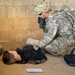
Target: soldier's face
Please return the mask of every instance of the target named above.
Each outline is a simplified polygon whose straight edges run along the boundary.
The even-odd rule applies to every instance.
[[[51,11],[47,12],[43,12],[39,15],[37,16],[43,19],[48,17],[48,16],[50,12]]]
[[[37,16],[41,18],[43,19],[46,18],[46,14],[47,13],[43,12]]]

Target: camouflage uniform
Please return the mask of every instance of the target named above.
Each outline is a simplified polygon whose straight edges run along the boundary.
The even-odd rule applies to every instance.
[[[74,17],[71,16],[70,12],[71,12],[69,7],[65,6],[67,7],[63,6],[60,10],[52,10],[50,13],[49,17],[47,18],[46,18],[45,22],[46,20],[45,30],[44,31],[44,35],[42,39],[40,40],[38,40],[40,41],[36,43],[36,46],[41,47],[45,47],[46,50],[50,53],[54,55],[58,55],[62,54],[66,49],[67,51],[67,48],[73,45],[75,41],[75,39],[74,34],[75,36],[74,32],[75,18],[75,14],[74,12]],[[35,48],[35,45],[34,46]]]

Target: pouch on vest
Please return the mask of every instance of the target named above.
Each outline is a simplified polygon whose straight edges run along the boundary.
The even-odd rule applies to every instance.
[[[46,20],[39,17],[38,18],[39,28],[44,29],[45,25],[46,25],[45,21]]]
[[[64,4],[62,7],[62,9],[66,14],[66,16],[70,21],[73,27],[74,32],[75,30],[75,10],[73,10],[68,6]]]

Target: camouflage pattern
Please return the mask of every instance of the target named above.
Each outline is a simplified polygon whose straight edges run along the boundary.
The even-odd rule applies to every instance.
[[[45,3],[37,3],[37,5],[36,5],[34,10],[34,14],[39,14],[43,12],[47,12],[50,8],[49,3],[47,2],[43,2]]]
[[[50,53],[54,55],[58,55],[62,54],[65,50],[67,50],[68,47],[72,46],[75,42],[75,34],[74,29],[75,21],[74,23],[75,17],[73,16],[71,15],[73,14],[70,14],[71,11],[69,7],[64,5],[60,10],[53,10],[51,11],[49,16],[46,20],[46,24],[44,32],[44,35],[42,39],[38,42],[35,44],[39,47],[43,47],[44,46],[46,50]]]

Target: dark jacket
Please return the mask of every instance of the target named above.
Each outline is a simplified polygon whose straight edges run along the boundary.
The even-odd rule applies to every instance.
[[[17,53],[21,56],[21,61],[15,63],[24,63],[22,64],[26,63],[30,63],[37,64],[45,62],[47,59],[43,52],[42,52],[40,48],[37,50],[36,51],[33,47],[33,45],[27,45],[23,47],[21,47],[16,49]]]

